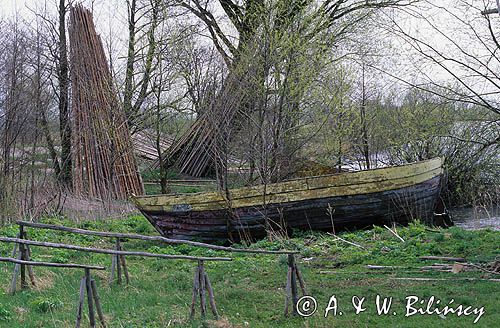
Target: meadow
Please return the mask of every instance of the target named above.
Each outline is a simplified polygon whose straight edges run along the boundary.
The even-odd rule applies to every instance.
[[[105,266],[109,270],[94,273],[108,327],[472,327],[494,327],[500,320],[500,282],[488,280],[499,276],[481,271],[466,271],[455,274],[449,272],[423,271],[418,268],[433,263],[418,258],[427,255],[463,257],[469,262],[484,265],[500,259],[500,232],[490,230],[468,231],[455,227],[447,229],[430,229],[416,222],[406,227],[398,227],[397,231],[404,243],[384,228],[376,227],[369,230],[339,233],[339,237],[363,247],[353,246],[327,233],[295,231],[291,238],[271,241],[263,240],[244,247],[273,250],[290,249],[301,251],[297,261],[302,272],[309,294],[317,300],[317,312],[309,317],[283,316],[287,262],[285,256],[229,253],[182,245],[173,246],[152,242],[130,240],[123,243],[124,249],[169,254],[182,254],[200,256],[230,256],[234,261],[206,263],[206,270],[212,282],[220,318],[216,321],[209,312],[205,319],[200,318],[199,306],[194,320],[189,320],[193,275],[196,263],[190,261],[126,257],[131,280],[129,285],[108,285],[111,256],[37,247],[32,247],[33,260],[63,263],[85,263]],[[74,327],[80,280],[83,274],[82,270],[34,267],[37,286],[11,295],[7,294],[14,264],[0,263],[0,327]],[[94,230],[137,233],[149,235],[158,234],[142,216],[130,216],[122,219],[77,222],[55,217],[44,218],[42,222]],[[478,315],[419,315],[405,316],[407,297],[413,295],[424,301],[424,308],[432,295],[445,306],[453,299],[453,305],[459,304],[476,308],[484,307],[484,314],[473,324]],[[103,248],[113,248],[113,241],[105,238],[28,228],[28,237],[33,240],[57,242]],[[387,315],[377,315],[375,299],[377,295],[392,298],[392,307]],[[0,235],[14,237],[18,231],[16,224],[0,228]],[[365,298],[363,305],[365,310],[357,314],[351,302],[353,297]],[[337,301],[337,312],[331,311],[324,317],[325,309],[334,294]],[[0,256],[9,256],[14,245],[1,243]],[[390,270],[368,270],[367,265],[398,266]],[[397,278],[433,278],[429,281],[403,280]],[[82,326],[89,326],[86,316]]]

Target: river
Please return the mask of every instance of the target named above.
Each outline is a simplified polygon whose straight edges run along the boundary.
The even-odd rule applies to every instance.
[[[500,205],[492,207],[487,208],[479,207],[457,208],[450,210],[455,224],[456,226],[461,227],[468,230],[474,230],[490,228],[494,230],[500,231]]]

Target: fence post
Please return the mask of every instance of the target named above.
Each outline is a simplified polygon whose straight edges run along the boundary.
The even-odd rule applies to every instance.
[[[29,288],[28,287],[26,280],[26,266],[23,264],[21,264],[21,290]],[[26,247],[24,244],[19,244],[19,247],[21,255],[21,260],[25,261],[27,260]],[[21,239],[25,239],[24,226],[20,224],[19,229],[19,238]]]
[[[286,287],[285,309],[284,312],[285,316],[287,316],[289,312],[289,303],[293,304],[292,305],[292,314],[295,315],[298,313],[296,307],[298,300],[298,292],[297,279],[299,282],[300,287],[303,295],[306,295],[307,293],[304,281],[302,276],[297,266],[294,254],[288,254],[288,267]]]
[[[89,316],[90,326],[93,328],[96,326],[94,309],[93,302],[92,293],[91,280],[90,269],[86,268],[85,271],[85,277],[86,287],[87,299]]]

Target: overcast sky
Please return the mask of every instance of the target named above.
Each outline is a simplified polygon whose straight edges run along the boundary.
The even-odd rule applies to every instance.
[[[83,5],[92,9],[97,30],[104,42],[107,50],[111,47],[111,53],[113,54],[115,63],[123,60],[126,51],[127,33],[126,20],[127,10],[125,0],[79,0]],[[56,7],[59,0],[0,0],[0,14],[3,18],[12,17],[16,12],[27,21],[33,21],[34,16],[32,11],[43,12],[44,7],[56,17]],[[465,42],[468,37],[462,26],[453,26],[455,20],[450,20],[450,16],[435,7],[423,12],[423,15],[444,29],[449,29],[448,34],[456,37],[459,42],[463,42],[463,47],[470,47],[473,54],[476,50],[476,45]],[[417,19],[408,17],[400,22],[406,29],[427,40],[438,48],[447,49],[452,49],[448,41]],[[463,11],[458,4],[459,0],[429,0],[437,5],[452,9],[460,18],[469,19],[483,19],[479,11],[485,7],[492,8],[496,6],[496,0],[466,0],[478,7],[473,10]],[[394,42],[396,46],[391,52],[389,61],[397,61],[399,65],[394,65],[394,71],[400,74],[415,74],[408,68],[402,67],[411,65],[412,58],[411,53],[407,52],[402,43]],[[425,73],[439,79],[450,78],[442,69],[430,66]],[[495,28],[499,28],[500,16],[494,15],[491,20],[496,24]],[[454,56],[454,52],[450,52],[450,56]]]

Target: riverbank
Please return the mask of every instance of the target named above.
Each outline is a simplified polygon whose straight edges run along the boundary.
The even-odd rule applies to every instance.
[[[483,207],[467,207],[451,209],[450,211],[452,215],[454,222],[456,226],[467,230],[490,229],[500,231],[500,204],[495,206]]]
[[[477,318],[477,327],[492,327],[500,320],[499,305],[500,282],[488,280],[499,276],[481,271],[462,271],[458,273],[420,270],[421,266],[428,266],[439,261],[423,261],[419,257],[428,255],[462,257],[471,263],[483,266],[500,259],[500,232],[491,230],[467,231],[457,227],[431,230],[420,224],[413,224],[396,230],[403,241],[384,228],[378,227],[370,230],[338,234],[344,241],[325,233],[297,232],[292,239],[273,241],[261,241],[250,246],[273,250],[283,248],[298,250],[301,254],[298,261],[310,295],[316,299],[318,307],[315,314],[307,318],[284,318],[283,313],[287,265],[285,256],[233,254],[185,246],[169,246],[143,241],[129,241],[124,243],[124,249],[172,254],[235,257],[231,263],[206,263],[206,269],[211,279],[221,319],[217,321],[211,320],[211,314],[204,323],[198,318],[192,322],[188,321],[194,263],[185,261],[126,257],[132,282],[127,286],[107,286],[108,272],[96,273],[104,314],[110,327],[367,327],[470,327]],[[6,294],[13,265],[0,263],[0,327],[74,327],[81,271],[35,268],[38,285],[34,290],[20,292],[13,296]],[[144,218],[137,216],[121,220],[91,221],[76,224],[65,219],[48,218],[43,222],[96,230],[151,234],[157,234]],[[82,263],[110,266],[111,260],[109,255],[79,253],[74,251],[33,248],[33,259],[39,261]],[[28,230],[29,237],[34,240],[58,242],[112,249],[112,242],[98,237],[72,235],[58,232]],[[434,304],[429,308],[436,309],[448,305],[468,307],[477,311],[469,315],[445,314],[419,314],[416,307],[422,301],[422,313],[434,295]],[[376,309],[377,294],[383,298],[392,297],[392,306],[387,315],[378,315]],[[15,237],[17,226],[8,226],[0,229],[0,236]],[[364,298],[363,306],[366,310],[356,314],[351,301],[356,296],[355,301]],[[325,309],[331,300],[337,300],[337,315],[331,310],[324,319]],[[12,249],[12,244],[0,244],[1,256],[8,256]],[[392,266],[383,270],[368,269],[366,265]],[[410,296],[418,297],[418,301],[407,309],[408,303],[417,300]],[[438,299],[441,305],[435,306]]]

